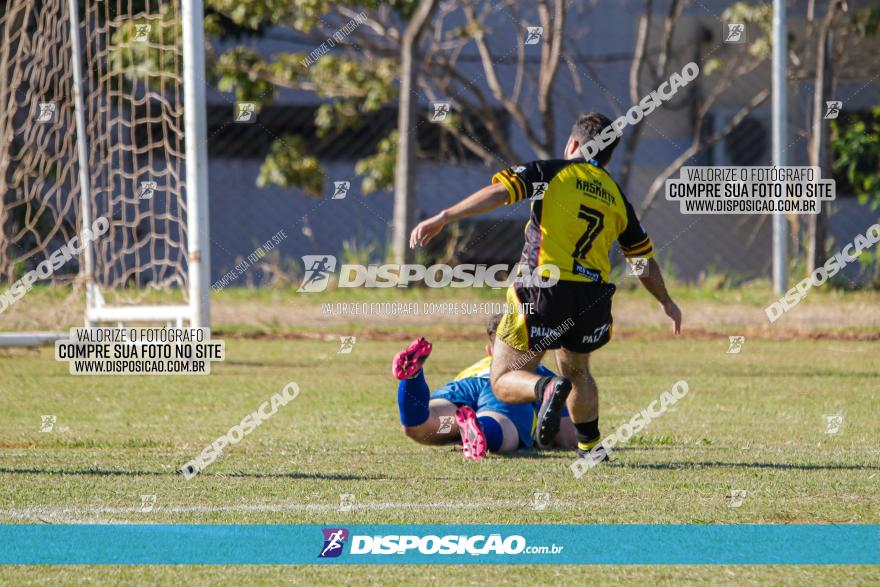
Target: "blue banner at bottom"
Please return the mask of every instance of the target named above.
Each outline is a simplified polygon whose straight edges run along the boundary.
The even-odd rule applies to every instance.
[[[773,564],[880,564],[880,525],[351,525],[334,527],[309,525],[0,525],[0,564],[82,564],[107,565],[160,564],[640,564],[693,565],[704,564],[766,565]]]

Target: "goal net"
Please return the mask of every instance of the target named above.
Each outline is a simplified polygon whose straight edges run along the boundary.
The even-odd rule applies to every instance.
[[[25,305],[32,286],[50,285],[68,291],[54,324],[72,321],[71,312],[84,316],[87,324],[142,321],[206,326],[206,302],[201,281],[206,275],[207,251],[192,251],[206,238],[205,209],[193,215],[191,208],[204,204],[204,158],[187,158],[187,148],[198,153],[199,115],[204,116],[203,37],[195,25],[185,33],[183,10],[193,10],[193,0],[0,0],[0,227],[1,307],[5,314]],[[184,77],[202,70],[198,91],[185,94]],[[195,58],[187,64],[184,34],[188,33]],[[192,97],[200,112],[186,113],[184,106]],[[202,26],[200,1],[196,25]],[[185,161],[193,160],[193,169],[186,170]],[[192,136],[193,145],[186,145],[185,136]]]

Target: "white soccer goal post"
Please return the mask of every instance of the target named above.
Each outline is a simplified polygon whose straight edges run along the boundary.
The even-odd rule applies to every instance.
[[[77,285],[86,324],[143,322],[209,327],[209,264],[203,3],[197,0],[0,0],[0,223],[0,275],[6,291],[2,310],[27,300],[7,289],[35,270],[40,284]],[[62,264],[57,252],[72,241],[89,245]],[[107,229],[89,234],[88,228],[98,225]]]

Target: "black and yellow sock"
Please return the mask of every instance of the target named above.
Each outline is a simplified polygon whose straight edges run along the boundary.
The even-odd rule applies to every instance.
[[[583,423],[575,423],[576,432],[576,436],[578,443],[578,449],[585,451],[589,451],[601,441],[598,422],[598,418],[592,421]]]

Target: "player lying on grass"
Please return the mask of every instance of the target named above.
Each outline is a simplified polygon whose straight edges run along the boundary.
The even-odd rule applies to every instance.
[[[509,286],[506,299],[517,308],[529,308],[529,313],[506,314],[498,328],[490,374],[492,388],[499,399],[514,404],[542,401],[548,414],[540,420],[536,435],[541,443],[557,434],[561,411],[566,403],[577,431],[578,456],[595,462],[609,460],[600,442],[598,387],[589,370],[590,354],[605,345],[611,338],[611,300],[616,288],[609,280],[611,248],[617,240],[626,258],[641,258],[647,267],[639,279],[673,321],[675,334],[680,332],[681,312],[666,290],[659,266],[653,258],[654,249],[633,208],[606,169],[620,137],[602,146],[586,161],[581,150],[595,143],[612,121],[600,113],[592,112],[580,116],[575,122],[561,159],[541,160],[506,168],[493,176],[492,183],[421,223],[411,232],[410,247],[425,246],[449,223],[490,211],[502,205],[529,200],[531,207],[521,259],[534,276],[540,266],[557,266],[560,280],[552,286],[517,284]],[[561,376],[549,378],[535,371],[546,350],[553,350]]]
[[[490,340],[486,347],[487,356],[463,371],[452,381],[432,394],[426,381],[423,366],[433,347],[425,338],[419,338],[393,359],[392,372],[400,382],[398,386],[398,405],[404,434],[419,443],[431,445],[449,444],[460,438],[465,458],[480,460],[487,452],[504,453],[531,447],[539,419],[546,416],[546,407],[536,402],[531,403],[511,404],[498,400],[493,393],[489,381],[492,350],[496,330],[502,316],[496,315],[490,320],[487,330]],[[553,446],[570,449],[576,447],[575,432],[567,413],[561,413],[560,432],[552,441]],[[554,373],[539,365],[537,371],[542,377],[553,377]]]

